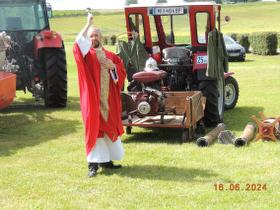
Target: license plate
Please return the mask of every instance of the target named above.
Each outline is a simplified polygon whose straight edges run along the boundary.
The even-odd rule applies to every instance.
[[[229,56],[236,57],[240,55],[237,53],[230,53]]]
[[[196,63],[199,64],[207,64],[208,58],[208,56],[206,55],[204,56],[197,56]]]
[[[187,8],[183,7],[152,7],[154,8],[149,8],[149,15],[154,15],[152,16],[159,15],[182,15],[187,13]]]

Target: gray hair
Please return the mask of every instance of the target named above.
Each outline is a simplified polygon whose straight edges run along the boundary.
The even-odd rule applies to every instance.
[[[102,35],[101,30],[99,28],[95,27],[93,27],[91,26],[88,31],[88,35],[87,33],[88,37],[90,37],[91,33],[94,32],[100,35],[101,37]]]

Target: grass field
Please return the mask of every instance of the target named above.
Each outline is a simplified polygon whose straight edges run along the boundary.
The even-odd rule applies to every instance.
[[[81,16],[77,17],[57,18],[52,19],[51,24],[51,26],[61,32],[66,42],[73,42],[74,39],[77,34],[81,29],[85,23],[86,15],[85,17]],[[114,34],[117,35],[121,34],[125,32],[125,20],[124,15],[114,15],[110,16],[106,15],[99,15],[94,17],[94,21],[95,25],[96,26],[101,28],[104,35],[110,35]],[[59,30],[61,26],[63,26],[63,30]]]
[[[194,143],[180,144],[181,130],[155,130],[134,128],[133,135],[123,135],[123,141],[126,155],[121,164],[125,167],[115,172],[109,171],[101,171],[98,176],[92,179],[87,179],[87,168],[85,156],[83,129],[80,111],[76,68],[71,50],[75,34],[79,31],[83,23],[83,17],[76,18],[61,18],[53,19],[51,23],[55,30],[62,32],[66,37],[69,89],[69,103],[67,109],[46,109],[42,107],[33,108],[29,107],[17,108],[12,107],[0,113],[0,209],[150,209],[261,209],[280,209],[279,201],[280,197],[279,169],[280,161],[280,143],[262,142],[253,143],[244,148],[235,148],[231,145],[225,145],[215,144],[208,148],[198,148]],[[248,54],[246,63],[234,62],[230,64],[230,70],[234,71],[240,87],[240,97],[236,109],[225,112],[225,122],[229,129],[239,135],[252,115],[262,111],[267,115],[280,116],[280,56],[260,56]],[[229,32],[240,32],[260,30],[275,30],[280,31],[277,23],[280,4],[271,4],[234,5],[226,6],[224,10],[232,17],[232,23],[223,27]],[[96,21],[105,31],[122,32],[124,28],[124,18],[120,16],[96,16]],[[16,104],[34,102],[30,95],[17,92]],[[257,184],[266,185],[266,190],[256,191],[246,191],[246,184]],[[231,184],[239,184],[242,189],[233,191],[229,190]],[[215,190],[214,184],[224,184],[224,190]],[[243,20],[242,15],[246,20],[236,24],[235,20]],[[255,16],[257,11],[262,11],[262,15]]]

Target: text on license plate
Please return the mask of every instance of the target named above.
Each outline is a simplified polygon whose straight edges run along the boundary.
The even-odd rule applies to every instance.
[[[197,64],[207,64],[208,58],[208,56],[206,55],[202,56],[197,56],[196,61]]]

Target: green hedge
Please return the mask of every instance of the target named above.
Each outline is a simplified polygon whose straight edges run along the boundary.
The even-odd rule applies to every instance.
[[[117,40],[117,36],[115,35],[111,35],[109,38],[109,44],[111,45],[115,45]]]
[[[246,52],[249,52],[250,45],[249,38],[249,34],[241,34],[237,36],[237,39],[240,45],[242,45],[245,49]]]
[[[277,53],[277,45],[278,47],[277,38],[277,33],[275,32],[255,32],[250,35],[249,40],[254,54],[265,55],[276,55]]]
[[[249,38],[249,34],[245,33],[247,34],[230,33],[227,35],[229,36],[239,43],[241,45],[244,47],[246,52],[249,52],[250,45]]]
[[[237,41],[237,33],[228,33],[227,35],[229,36],[236,41]]]
[[[103,36],[103,43],[104,45],[108,45],[109,41],[109,36]]]

